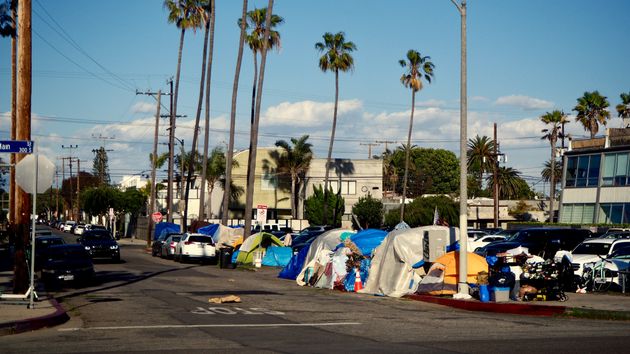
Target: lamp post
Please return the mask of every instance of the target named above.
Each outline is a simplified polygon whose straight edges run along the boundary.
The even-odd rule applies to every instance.
[[[460,64],[461,68],[460,79],[460,209],[459,213],[460,239],[458,290],[459,297],[470,297],[467,281],[467,206],[467,165],[466,161],[467,151],[467,83],[466,50],[466,0],[461,0],[460,4],[456,0],[451,0],[458,10],[461,18],[461,60]]]

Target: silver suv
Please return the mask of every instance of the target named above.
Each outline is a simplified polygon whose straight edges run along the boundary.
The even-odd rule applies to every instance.
[[[580,244],[571,252],[573,258],[572,263],[574,275],[579,277],[583,276],[584,264],[589,263],[600,261],[601,257],[606,258],[615,251],[620,248],[630,246],[630,239],[598,238],[588,239]]]

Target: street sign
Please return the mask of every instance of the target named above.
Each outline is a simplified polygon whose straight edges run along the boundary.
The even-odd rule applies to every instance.
[[[15,141],[12,140],[8,141],[0,141],[0,153],[15,153],[32,154],[34,145],[32,141]]]
[[[256,219],[259,223],[263,223],[267,221],[267,205],[264,205],[260,204],[262,205],[257,205],[257,215]]]
[[[16,170],[15,177],[17,185],[21,187],[26,193],[33,194],[36,186],[37,189],[37,193],[43,193],[51,187],[55,171],[55,166],[49,159],[44,156],[37,156],[37,161],[35,155],[28,155],[16,164]],[[37,181],[35,186],[34,176],[36,169],[36,161],[37,163]]]
[[[163,216],[160,212],[156,212],[152,214],[151,213],[151,217],[154,223],[158,223],[162,221]]]

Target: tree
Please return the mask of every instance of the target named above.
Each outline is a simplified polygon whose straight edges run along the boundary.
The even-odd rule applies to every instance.
[[[372,197],[369,193],[367,196],[359,198],[358,202],[352,207],[352,212],[358,220],[359,225],[358,226],[353,218],[353,224],[356,230],[360,224],[363,229],[374,228],[380,228],[383,223],[383,205],[381,201]]]
[[[234,139],[235,130],[236,110],[239,77],[241,68],[243,51],[246,34],[247,0],[243,0],[243,6],[242,11],[239,44],[233,85],[230,118],[229,139],[226,160],[226,188],[224,192],[223,201],[222,219],[221,223],[227,226],[230,198],[230,190],[232,183],[232,177],[231,179],[233,161]]]
[[[407,52],[406,59],[399,60],[399,64],[405,69],[405,73],[401,76],[400,80],[404,87],[411,89],[412,96],[411,107],[411,111],[408,131],[407,146],[411,146],[411,139],[413,124],[413,120],[415,108],[415,98],[416,92],[420,91],[423,87],[422,78],[430,83],[433,76],[434,65],[428,56],[423,57],[418,51],[411,49]],[[407,190],[407,185],[410,154],[408,149],[405,159],[405,170],[403,178],[403,191],[401,200],[400,215],[400,221],[403,221],[406,194]]]
[[[556,173],[555,169],[556,155],[556,148],[559,131],[562,125],[568,122],[568,119],[564,112],[557,110],[545,113],[544,115],[540,117],[541,121],[550,127],[547,129],[543,129],[542,132],[546,134],[541,139],[550,141],[551,150],[551,156],[550,160],[551,164],[550,169],[550,207],[549,212],[550,218],[550,222],[553,222],[555,192],[556,182]],[[595,135],[592,132],[592,137]]]
[[[346,41],[344,32],[340,32],[333,34],[327,31],[323,36],[323,42],[316,42],[315,49],[321,53],[325,53],[319,59],[319,67],[323,72],[332,71],[335,75],[335,97],[331,135],[326,161],[324,182],[325,190],[325,197],[328,198],[329,174],[329,168],[331,163],[333,144],[334,143],[337,120],[339,88],[339,72],[346,72],[354,69],[354,60],[350,52],[356,51],[356,45],[350,41]],[[328,211],[328,203],[324,203],[323,207],[324,223],[327,223]]]
[[[526,182],[520,176],[520,172],[510,167],[499,167],[497,170],[497,179],[499,187],[499,199],[513,199],[517,198],[523,194],[527,194],[528,189],[531,192]],[[494,180],[490,176],[487,178],[488,188],[494,188]]]
[[[336,194],[328,192],[328,198],[323,190],[323,186],[319,186],[314,186],[314,194],[305,200],[305,206],[304,217],[308,220],[310,225],[326,225],[326,221],[330,221],[324,214],[324,203],[327,203],[329,209],[337,209],[335,214],[336,218],[329,224],[338,228],[341,224],[341,218],[345,210],[343,198]]]
[[[271,22],[273,11],[273,0],[269,0],[266,15],[262,46],[260,68],[260,76],[257,83],[257,90],[255,105],[254,120],[251,127],[250,146],[248,157],[249,160],[247,172],[247,184],[245,204],[245,225],[244,238],[249,237],[251,230],[253,203],[254,186],[255,182],[256,161],[261,104],[262,102],[262,91],[264,80],[267,54],[269,49],[268,42],[264,39],[269,38],[271,30]]]
[[[621,93],[620,95],[621,103],[616,106],[616,110],[618,114],[618,117],[623,118],[625,119],[630,118],[630,92],[626,93]],[[624,123],[624,128],[628,127]]]
[[[224,151],[219,147],[215,147],[206,161],[207,161],[205,168],[207,172],[206,177],[206,182],[208,185],[209,190],[208,192],[210,201],[212,200],[212,194],[216,183],[219,182],[223,190],[226,190],[226,179],[224,178],[226,165],[225,160],[226,159]],[[243,192],[243,188],[232,185],[230,189],[231,196],[230,200],[237,200]],[[212,217],[212,206],[210,202],[207,209],[209,217]],[[234,160],[233,167],[238,167],[238,163]]]
[[[17,1],[3,1],[0,5],[0,37],[14,37],[16,33],[16,28],[14,19],[12,17],[12,8],[17,5]]]
[[[289,176],[291,180],[291,210],[293,218],[298,218],[297,213],[299,205],[299,192],[301,184],[309,170],[311,161],[313,157],[312,149],[312,144],[307,142],[309,135],[304,135],[298,139],[291,138],[291,145],[284,140],[279,140],[274,144],[281,149],[276,157],[270,156],[276,160],[277,173]]]
[[[434,215],[436,207],[440,218],[444,223],[456,227],[459,223],[459,206],[452,199],[446,196],[435,196],[429,197],[416,198],[413,202],[409,203],[405,209],[404,220],[409,226],[414,227],[433,224]],[[399,217],[399,208],[388,212],[385,217],[385,226],[392,227],[400,222]]]
[[[519,201],[514,208],[509,209],[509,215],[513,216],[515,218],[520,221],[527,221],[531,220],[532,216],[529,212],[531,209],[524,200],[519,200]]]
[[[483,174],[486,172],[493,171],[496,158],[494,155],[494,146],[495,144],[493,140],[486,136],[481,137],[477,135],[475,138],[471,138],[468,142],[467,161],[467,165],[468,171],[472,173],[476,176],[478,183],[477,189],[482,189]]]
[[[95,155],[93,161],[93,166],[92,173],[98,180],[99,185],[109,185],[111,181],[109,172],[107,151],[103,146],[98,149],[92,151],[96,154]]]
[[[576,121],[582,124],[585,130],[589,132],[592,140],[599,130],[599,125],[606,125],[608,119],[610,119],[610,113],[607,109],[609,106],[609,102],[607,101],[607,97],[603,96],[598,91],[584,92],[583,96],[577,99],[577,105],[572,109],[577,112]]]
[[[549,161],[545,161],[544,166],[541,172],[541,176],[543,179],[543,181],[547,182],[551,181],[551,167],[552,163],[551,160],[547,160]],[[559,176],[562,174],[563,166],[562,159],[555,161],[554,167],[555,175],[555,176]]]

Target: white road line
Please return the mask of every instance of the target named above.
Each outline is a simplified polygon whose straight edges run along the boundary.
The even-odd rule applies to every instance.
[[[101,327],[71,328],[64,328],[58,329],[59,332],[80,331],[118,330],[139,329],[156,329],[179,328],[233,328],[244,327],[242,328],[251,327],[309,327],[332,326],[343,326],[362,325],[358,322],[332,322],[330,323],[289,323],[267,324],[212,324],[190,325],[164,325],[142,326],[123,326]]]

